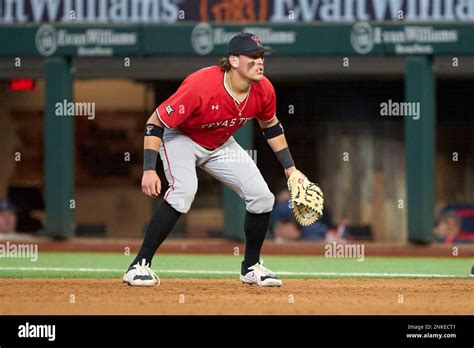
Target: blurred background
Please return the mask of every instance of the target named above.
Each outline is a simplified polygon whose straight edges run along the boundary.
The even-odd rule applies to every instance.
[[[175,91],[186,75],[200,68],[217,64],[232,33],[244,30],[259,34],[264,45],[274,46],[276,53],[265,58],[266,74],[273,83],[277,94],[277,115],[283,124],[297,167],[324,189],[326,210],[322,222],[304,229],[292,219],[283,170],[262,135],[257,122],[249,123],[235,136],[244,148],[255,152],[254,158],[277,199],[268,237],[282,243],[292,240],[329,241],[342,239],[387,242],[446,243],[474,241],[474,7],[471,2],[434,0],[391,1],[379,0],[342,1],[278,0],[158,0],[84,1],[0,0],[0,234],[22,236],[141,238],[157,200],[148,199],[140,191],[144,123],[156,107]],[[210,238],[243,239],[243,206],[236,195],[199,169],[199,189],[190,212],[181,218],[170,238]],[[411,101],[421,103],[421,118],[381,115],[381,103]],[[60,116],[55,110],[64,100],[94,105],[94,115]],[[164,186],[166,181],[159,162],[158,171]],[[422,27],[430,30],[408,35]]]

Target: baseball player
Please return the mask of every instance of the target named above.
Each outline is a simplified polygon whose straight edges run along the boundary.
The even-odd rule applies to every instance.
[[[274,198],[259,170],[248,154],[232,137],[235,131],[254,118],[257,119],[270,146],[283,166],[286,177],[296,170],[284,133],[283,128],[276,116],[276,96],[272,84],[264,75],[264,55],[271,50],[261,45],[260,38],[250,33],[240,33],[229,40],[227,57],[221,59],[220,65],[201,69],[187,76],[175,93],[158,107],[147,121],[144,137],[144,163],[142,183],[142,192],[148,196],[157,197],[162,191],[161,183],[156,171],[156,162],[159,154],[163,164],[168,186],[163,201],[154,212],[138,254],[123,278],[124,282],[134,286],[154,286],[159,284],[159,279],[150,267],[153,256],[158,248],[167,237],[181,215],[189,211],[198,187],[196,166],[205,171],[237,193],[246,204],[245,229],[246,242],[244,259],[241,266],[240,280],[246,284],[257,284],[262,287],[281,286],[282,282],[272,271],[262,265],[260,253],[265,237],[274,203]]]

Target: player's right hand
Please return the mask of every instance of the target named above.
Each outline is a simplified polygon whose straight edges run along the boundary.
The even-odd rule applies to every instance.
[[[160,179],[155,170],[148,170],[143,172],[142,183],[141,182],[142,192],[146,195],[155,198],[160,194],[161,190],[161,183]]]

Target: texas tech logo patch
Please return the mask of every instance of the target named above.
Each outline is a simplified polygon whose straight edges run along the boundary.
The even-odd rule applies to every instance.
[[[171,104],[172,103],[168,104],[168,106],[166,106],[165,111],[167,112],[168,116],[171,116],[171,113],[175,111],[172,107]]]
[[[250,38],[256,42],[258,46],[262,46],[260,38],[257,36],[253,36]]]

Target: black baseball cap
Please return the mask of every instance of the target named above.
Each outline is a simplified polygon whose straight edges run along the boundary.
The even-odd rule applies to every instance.
[[[261,42],[259,37],[251,33],[241,32],[233,37],[229,42],[227,54],[228,56],[233,55],[252,55],[260,53],[270,53],[273,51],[271,48],[262,46]]]

